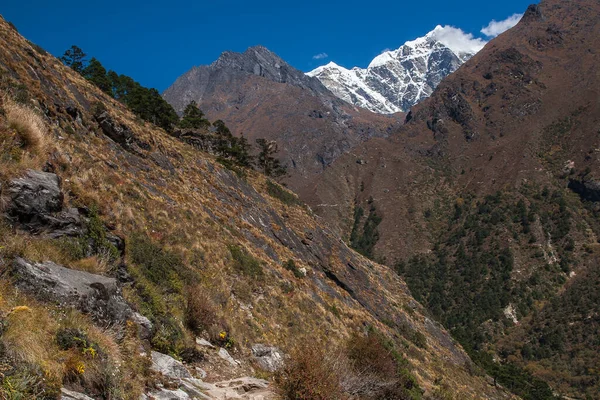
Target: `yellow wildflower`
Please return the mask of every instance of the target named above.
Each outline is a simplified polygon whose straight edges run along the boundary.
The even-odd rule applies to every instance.
[[[76,372],[81,375],[85,373],[85,364],[84,366],[83,362],[78,362],[76,366]]]

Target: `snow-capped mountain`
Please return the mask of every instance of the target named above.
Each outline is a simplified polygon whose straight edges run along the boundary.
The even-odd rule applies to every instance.
[[[486,42],[453,27],[440,25],[423,37],[407,42],[396,50],[385,52],[374,58],[366,69],[357,67],[347,69],[331,62],[306,74],[317,78],[338,97],[350,103],[374,112],[386,114],[409,110],[412,106],[430,95],[443,78],[453,72],[482,48]]]

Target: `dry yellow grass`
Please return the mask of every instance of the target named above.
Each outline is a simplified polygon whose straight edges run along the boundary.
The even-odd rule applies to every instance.
[[[31,152],[38,154],[44,153],[49,143],[48,136],[48,129],[44,121],[41,116],[37,114],[34,110],[24,105],[17,103],[7,96],[3,100],[4,108],[8,125],[12,129],[16,132],[22,147]]]
[[[0,117],[0,179],[7,180],[21,174],[28,169],[39,169],[48,159],[47,155],[51,152],[52,147],[49,135],[48,127],[43,118],[33,109],[25,105],[16,102],[8,95],[0,90],[1,107],[4,115]]]

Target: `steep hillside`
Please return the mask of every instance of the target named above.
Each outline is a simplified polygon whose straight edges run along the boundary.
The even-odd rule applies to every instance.
[[[310,204],[362,252],[397,266],[414,294],[474,353],[486,349],[526,367],[564,393],[576,396],[599,397],[597,382],[589,377],[597,364],[598,351],[580,357],[576,349],[569,356],[557,350],[537,353],[536,359],[497,353],[497,341],[517,324],[530,334],[539,333],[540,320],[532,316],[532,327],[524,327],[530,316],[543,313],[545,321],[564,321],[556,305],[572,301],[571,280],[594,267],[597,244],[597,178],[599,173],[600,79],[600,6],[597,1],[545,1],[530,7],[518,25],[487,44],[485,48],[440,84],[431,97],[408,112],[406,125],[386,139],[373,139],[338,160],[315,184]],[[564,351],[587,345],[585,337],[565,333]],[[560,357],[572,358],[580,367],[552,361]],[[575,314],[568,324],[581,325]],[[592,327],[597,315],[590,313]]]
[[[385,136],[401,122],[400,118],[381,116],[352,106],[337,98],[316,79],[307,76],[287,63],[264,47],[258,46],[250,48],[242,54],[230,52],[223,53],[219,59],[209,66],[195,67],[177,79],[174,84],[165,91],[164,97],[177,111],[181,111],[190,101],[195,100],[210,120],[222,119],[235,134],[244,134],[252,142],[259,137],[277,141],[290,176],[287,182],[297,192],[342,154],[368,138]]]
[[[228,380],[245,375],[273,378],[272,371],[281,368],[282,353],[287,353],[284,371],[275,374],[280,386],[289,390],[291,382],[321,382],[330,384],[320,398],[360,397],[377,399],[386,389],[403,398],[511,398],[502,388],[494,386],[439,324],[411,297],[405,283],[390,270],[353,252],[290,192],[251,170],[228,171],[211,156],[179,141],[139,118],[46,52],[22,38],[9,24],[0,18],[0,176],[3,211],[0,242],[0,397],[12,398],[57,399],[62,387],[62,399],[86,398],[76,390],[98,399],[179,398],[223,398],[226,389],[243,399],[269,384],[261,380]],[[214,350],[208,341],[222,348]],[[183,365],[166,354],[184,361]]]
[[[473,39],[461,44],[446,38],[463,34],[458,29],[448,26],[443,27],[438,25],[435,29],[423,37],[407,42],[396,50],[384,52],[372,60],[366,69],[355,67],[349,70],[339,66],[333,62],[310,71],[307,75],[317,78],[338,97],[350,103],[377,113],[388,114],[406,111],[430,95],[444,77],[455,71],[461,65],[483,47],[484,41]]]

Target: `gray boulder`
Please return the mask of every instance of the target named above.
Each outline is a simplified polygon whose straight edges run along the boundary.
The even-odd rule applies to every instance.
[[[30,170],[28,170],[25,177],[12,180],[9,184],[8,193],[12,203],[12,211],[16,214],[24,217],[42,214],[47,214],[61,211],[64,197],[61,191],[60,184],[60,180],[56,174]]]
[[[282,352],[278,348],[261,344],[256,344],[252,346],[252,354],[255,359],[261,368],[267,371],[274,372],[278,370],[283,367],[284,363],[284,357]]]
[[[175,359],[167,355],[154,351],[153,350],[151,354],[152,358],[152,363],[151,370],[158,372],[167,377],[174,379],[188,379],[193,378],[192,376],[183,364]]]
[[[61,395],[60,399],[63,400],[93,400],[92,398],[84,394],[76,392],[63,388],[61,390]]]
[[[71,236],[80,235],[83,231],[81,218],[77,209],[71,208],[63,211],[63,204],[64,196],[61,190],[60,179],[56,174],[38,171],[29,170],[24,177],[13,179],[3,194],[7,202],[7,215],[18,227],[33,233],[47,233],[50,237]]]
[[[36,296],[42,300],[54,302],[62,305],[75,307],[83,312],[88,313],[98,321],[109,322],[123,322],[132,316],[133,312],[123,298],[117,284],[116,279],[66,268],[52,262],[36,263],[29,262],[18,257],[13,264],[13,274],[15,278],[17,287]]]

